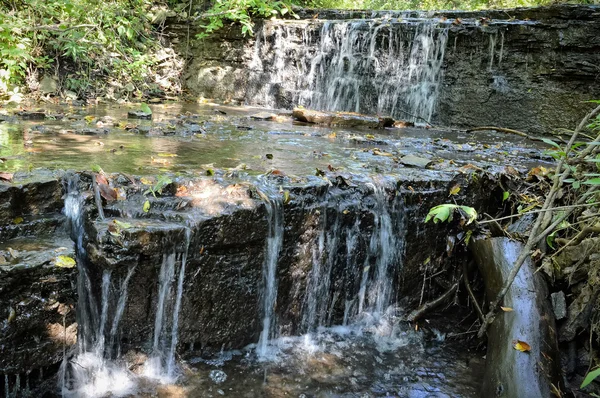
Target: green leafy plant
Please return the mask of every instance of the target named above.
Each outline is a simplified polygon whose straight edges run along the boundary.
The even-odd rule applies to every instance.
[[[466,217],[466,225],[470,224],[477,219],[477,213],[475,209],[471,207],[452,204],[443,204],[431,208],[425,219],[425,223],[431,220],[435,223],[442,222],[449,222],[453,220],[454,213],[458,211]]]
[[[600,376],[600,367],[596,369],[591,371],[587,374],[580,387],[582,389],[589,385],[593,381]]]
[[[144,192],[144,196],[150,193],[156,198],[156,194],[162,194],[162,190],[168,185],[172,183],[172,181],[168,176],[162,175],[164,176],[159,176],[155,184],[148,189]]]
[[[247,35],[253,35],[254,31],[254,25],[253,18],[271,18],[289,15],[298,18],[298,16],[294,13],[290,2],[283,0],[274,1],[260,0],[216,0],[213,4],[212,8],[198,17],[202,22],[200,25],[204,30],[195,37],[201,39],[222,28],[227,22],[240,24],[242,34]]]

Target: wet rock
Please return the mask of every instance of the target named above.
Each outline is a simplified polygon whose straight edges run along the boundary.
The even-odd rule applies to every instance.
[[[141,111],[128,111],[127,116],[128,114],[128,118],[133,119],[152,119],[152,113],[149,113]]]
[[[432,160],[419,157],[412,155],[408,155],[403,157],[399,160],[401,164],[411,167],[425,168],[432,163]]]
[[[44,94],[51,94],[56,93],[58,88],[58,84],[56,80],[50,76],[46,75],[44,75],[44,76],[40,82],[40,88],[39,86],[40,91]]]
[[[561,292],[551,293],[551,300],[554,313],[557,320],[561,320],[567,316],[567,309],[566,300],[564,292],[560,291]]]
[[[16,113],[16,115],[22,119],[27,120],[44,120],[46,117],[46,112],[42,110],[38,110],[34,111],[23,110]]]
[[[50,174],[46,177],[41,173],[39,173],[31,178],[27,175],[16,175],[11,183],[0,181],[0,225],[10,226],[15,224],[14,220],[18,217],[35,216],[58,212],[62,207],[62,184],[58,178]]]
[[[4,265],[0,265],[0,300],[3,304],[0,313],[0,347],[3,347],[0,359],[0,373],[27,373],[37,368],[53,366],[61,361],[65,349],[69,349],[76,341],[75,300],[74,282],[76,277],[76,268],[56,267],[55,262],[57,255],[74,256],[72,241],[65,236],[59,235],[45,237],[41,235],[31,238],[21,238],[10,240],[0,244],[0,252],[14,251],[19,253]]]
[[[297,108],[293,110],[293,118],[302,122],[341,127],[361,127],[375,129],[390,126],[393,124],[393,119],[389,118],[382,118],[351,113],[341,112],[326,112]]]
[[[273,113],[265,112],[258,112],[260,113],[253,114],[249,116],[249,118],[257,120],[271,121],[276,119],[277,115]]]

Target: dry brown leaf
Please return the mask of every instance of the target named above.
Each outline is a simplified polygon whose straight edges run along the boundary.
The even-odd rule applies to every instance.
[[[530,352],[531,350],[531,346],[527,343],[523,341],[519,340],[513,340],[513,348],[516,350],[523,352]]]
[[[99,184],[109,185],[109,183],[107,179],[104,175],[100,174],[96,174],[96,182]]]
[[[116,190],[110,187],[106,184],[98,184],[99,190],[101,195],[105,200],[109,201],[113,201],[117,199],[117,194]]]
[[[0,180],[6,181],[8,182],[12,182],[13,178],[13,173],[10,173],[0,172]]]

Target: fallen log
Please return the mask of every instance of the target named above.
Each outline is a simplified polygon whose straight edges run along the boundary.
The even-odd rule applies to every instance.
[[[504,310],[497,314],[487,331],[488,340],[487,349],[486,364],[481,397],[552,397],[560,387],[559,383],[560,367],[554,316],[548,298],[548,290],[542,275],[534,272],[533,265],[528,257],[504,298],[502,305]],[[523,247],[521,243],[502,237],[473,239],[469,246],[475,258],[485,285],[487,297],[496,297],[509,276],[512,268]]]

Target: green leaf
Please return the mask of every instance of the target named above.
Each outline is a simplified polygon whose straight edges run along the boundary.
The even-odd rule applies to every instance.
[[[426,217],[425,222],[427,222],[432,218],[434,223],[441,222],[451,221],[453,212],[457,205],[447,204],[436,206],[431,209]]]
[[[591,178],[591,179],[583,181],[582,184],[587,185],[600,185],[600,178]]]
[[[502,202],[506,201],[509,197],[510,196],[510,192],[506,191],[503,192],[503,197]]]
[[[114,224],[121,229],[127,229],[133,227],[133,225],[129,223],[125,222],[122,222],[117,220],[113,220]]]
[[[550,139],[546,138],[541,138],[542,141],[546,143],[559,149],[561,149],[560,145],[558,144],[554,141]]]
[[[146,200],[143,205],[143,211],[146,213],[148,213],[150,209],[151,205],[149,200]]]
[[[94,172],[99,173],[103,173],[103,169],[98,165],[92,165],[91,170]]]
[[[594,370],[589,372],[586,376],[580,387],[582,389],[589,385],[595,379],[599,376],[600,376],[600,368]]]
[[[55,266],[63,268],[73,268],[77,265],[74,259],[68,256],[61,255],[55,258]]]
[[[460,209],[468,216],[467,225],[476,220],[478,215],[477,214],[476,210],[474,208],[467,206],[460,206]]]
[[[142,103],[140,106],[140,110],[145,113],[148,114],[152,114],[152,110],[150,108],[146,103]]]

